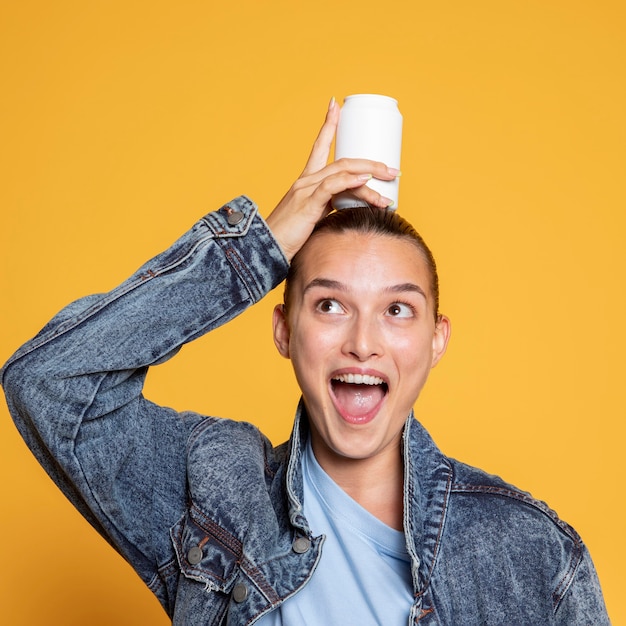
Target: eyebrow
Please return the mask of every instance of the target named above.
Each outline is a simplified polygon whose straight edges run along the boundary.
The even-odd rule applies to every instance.
[[[311,289],[318,287],[346,292],[348,291],[347,286],[340,282],[335,280],[324,278],[315,278],[307,284],[302,293],[305,294]],[[399,293],[412,292],[420,294],[427,300],[426,292],[417,284],[407,282],[389,286],[382,289],[383,293]]]

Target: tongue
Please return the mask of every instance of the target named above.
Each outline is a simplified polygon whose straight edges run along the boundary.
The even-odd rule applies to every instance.
[[[353,384],[337,382],[333,384],[335,396],[339,404],[345,413],[354,416],[362,416],[368,413],[372,410],[382,401],[384,394],[383,389],[381,385],[373,385]]]

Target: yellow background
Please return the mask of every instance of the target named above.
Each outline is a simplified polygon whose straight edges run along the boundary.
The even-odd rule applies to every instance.
[[[0,357],[2,361],[72,298],[111,288],[190,226],[197,218],[242,192],[251,195],[266,216],[298,174],[331,96],[373,91],[397,97],[405,119],[400,208],[432,246],[440,267],[443,309],[454,321],[449,354],[434,372],[416,411],[446,453],[501,475],[549,503],[580,532],[592,552],[614,624],[625,624],[624,360],[626,346],[624,285],[626,56],[624,3],[618,1],[486,0],[437,2],[352,0],[195,2],[62,0],[5,2],[0,9],[1,334]],[[71,508],[30,456],[1,405],[0,429],[1,513],[0,601],[3,623],[13,626],[167,624],[165,614],[132,571]],[[298,393],[288,363],[276,355],[270,336],[270,312],[279,290],[229,326],[183,350],[175,360],[152,371],[146,394],[173,407],[254,420],[276,443],[287,437]]]

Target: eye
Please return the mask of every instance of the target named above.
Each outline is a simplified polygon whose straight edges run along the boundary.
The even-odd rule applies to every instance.
[[[341,305],[335,300],[331,299],[323,299],[318,302],[316,306],[316,310],[322,313],[329,314],[339,314],[343,312]]]
[[[387,310],[386,314],[389,316],[399,318],[409,318],[415,316],[415,310],[413,306],[407,303],[396,302],[390,305]]]

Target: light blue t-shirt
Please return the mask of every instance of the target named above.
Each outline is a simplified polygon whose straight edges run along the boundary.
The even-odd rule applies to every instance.
[[[278,609],[261,618],[257,623],[262,626],[328,626],[332,624],[367,626],[371,625],[406,626],[413,601],[413,591],[410,570],[410,560],[406,550],[404,534],[386,525],[362,507],[342,490],[324,471],[318,463],[309,443],[303,456],[304,512],[314,535],[326,534],[320,561],[310,580],[302,590],[289,599]]]

